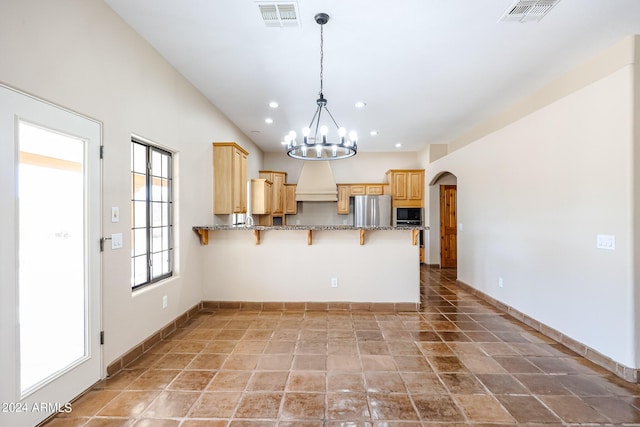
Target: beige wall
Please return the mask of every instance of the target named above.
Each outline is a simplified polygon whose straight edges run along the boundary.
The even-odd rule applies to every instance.
[[[531,109],[523,116],[513,113],[514,121],[502,125],[427,166],[427,182],[446,170],[456,175],[458,190],[458,222],[464,225],[458,235],[458,279],[476,288],[629,367],[639,368],[636,317],[638,279],[636,275],[638,236],[633,213],[638,204],[638,172],[637,137],[638,109],[633,107],[638,98],[638,72],[629,51],[634,39],[627,39],[585,66],[579,68],[559,82],[586,81],[581,88],[574,87],[557,97],[562,84],[557,82],[548,87],[550,93],[538,93],[530,105],[521,104],[515,107],[520,111]],[[615,251],[596,249],[596,234],[615,234],[616,247]],[[594,70],[609,70],[595,80],[582,78]],[[533,102],[541,96],[550,101],[542,106]],[[433,227],[430,238],[437,238],[437,227]],[[498,288],[498,277],[503,278],[504,288]],[[430,203],[438,203],[430,192]]]
[[[103,257],[103,326],[105,331],[104,366],[157,330],[202,299],[201,269],[202,251],[191,226],[212,223],[212,141],[236,141],[250,152],[249,169],[254,175],[262,164],[261,152],[233,125],[173,68],[169,65],[107,6],[101,1],[70,0],[66,1],[25,0],[3,2],[0,19],[0,81],[6,84],[103,122],[105,154],[103,174],[103,234],[124,233],[124,250],[105,250]],[[130,218],[130,137],[137,134],[177,153],[176,202],[176,277],[132,294],[129,279],[129,220],[113,223],[109,222],[111,206],[119,206],[122,219]],[[168,295],[168,309],[162,309],[162,295]],[[14,196],[5,194],[9,189],[2,189],[3,199],[9,200]]]

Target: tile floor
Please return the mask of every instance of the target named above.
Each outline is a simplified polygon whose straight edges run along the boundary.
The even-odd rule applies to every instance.
[[[46,426],[113,426],[194,427],[198,426],[267,427],[373,426],[542,425],[640,425],[640,387],[621,380],[520,323],[509,318],[455,286],[455,270],[422,269],[424,308],[421,313],[321,312],[276,312],[222,311],[202,314],[114,377],[102,382],[73,404],[73,411],[51,420]]]

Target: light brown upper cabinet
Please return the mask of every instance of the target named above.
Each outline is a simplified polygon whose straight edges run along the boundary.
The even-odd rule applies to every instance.
[[[247,158],[249,153],[234,142],[219,142],[213,144],[214,186],[214,214],[223,214],[246,213],[247,187]]]
[[[272,210],[272,182],[266,179],[251,179],[251,194],[252,199],[251,214],[261,215],[266,214],[271,214]]]
[[[338,193],[337,214],[349,214],[349,199],[351,196],[364,195],[385,195],[389,194],[389,185],[380,183],[353,183],[349,184],[338,184]]]
[[[296,190],[297,186],[296,184],[285,184],[285,209],[284,213],[287,215],[293,215],[297,214]]]
[[[287,173],[278,171],[261,170],[259,173],[259,178],[266,179],[272,182],[272,195],[271,212],[272,216],[283,216],[285,208],[285,185]]]
[[[337,212],[339,214],[349,214],[349,201],[351,186],[348,184],[337,184],[338,193]]]
[[[423,169],[415,170],[403,170],[394,169],[387,171],[386,176],[391,189],[392,203],[392,207],[423,207],[424,201],[424,175],[425,171]]]

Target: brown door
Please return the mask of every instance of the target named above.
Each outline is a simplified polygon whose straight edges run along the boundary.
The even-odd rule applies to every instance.
[[[456,197],[457,185],[440,185],[440,225],[441,247],[441,268],[453,268],[457,267],[457,230],[456,207]]]

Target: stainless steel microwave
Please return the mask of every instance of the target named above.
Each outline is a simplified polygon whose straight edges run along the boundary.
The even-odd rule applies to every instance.
[[[414,225],[423,225],[423,208],[407,207],[398,207],[393,209],[393,226]]]

